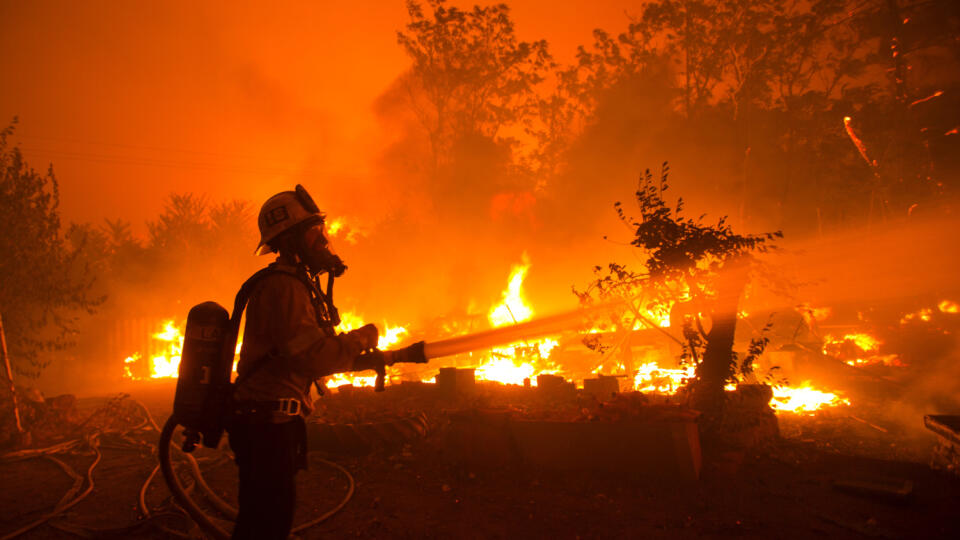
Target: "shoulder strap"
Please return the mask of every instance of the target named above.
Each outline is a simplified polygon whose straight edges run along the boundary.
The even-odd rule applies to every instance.
[[[317,316],[321,327],[328,332],[334,332],[333,328],[339,323],[339,315],[332,301],[332,276],[328,283],[328,293],[324,294],[318,285],[312,282],[306,272],[301,269],[292,269],[273,263],[254,274],[242,285],[236,296],[224,352],[225,360],[231,362],[235,353],[241,319],[250,297],[255,287],[263,278],[273,274],[282,273],[295,277],[306,287],[318,310]],[[266,358],[261,358],[242,376],[243,381],[267,364]],[[236,383],[242,380],[239,376]]]
[[[301,276],[296,272],[281,267],[274,262],[266,267],[258,271],[245,281],[236,295],[232,314],[229,323],[229,331],[224,347],[225,361],[232,363],[236,348],[242,316],[251,295],[256,285],[264,278],[272,274],[283,273],[296,277],[302,282],[309,287],[309,283],[304,281],[305,278]],[[267,363],[261,358],[245,374],[244,379],[248,378]],[[241,378],[239,376],[235,383],[240,382]]]

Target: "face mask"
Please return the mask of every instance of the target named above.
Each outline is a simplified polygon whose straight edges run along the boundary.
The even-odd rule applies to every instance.
[[[326,272],[335,277],[340,277],[347,268],[342,259],[334,253],[324,233],[322,225],[316,225],[303,232],[303,248],[300,253],[304,263],[316,273]]]

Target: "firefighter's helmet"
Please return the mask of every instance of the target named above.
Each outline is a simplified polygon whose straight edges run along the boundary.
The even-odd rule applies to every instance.
[[[324,216],[303,186],[298,184],[294,191],[284,191],[273,196],[266,201],[261,208],[258,218],[258,225],[261,236],[257,249],[258,254],[266,254],[275,251],[267,244],[284,232],[302,223],[311,221],[322,223]]]

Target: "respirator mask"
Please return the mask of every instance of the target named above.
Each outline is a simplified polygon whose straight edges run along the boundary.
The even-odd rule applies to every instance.
[[[301,260],[316,274],[326,273],[333,277],[340,277],[347,268],[343,261],[334,251],[326,235],[323,215],[307,191],[300,185],[296,185],[295,194],[302,207],[309,212],[321,216],[306,223],[306,227],[300,237],[300,244],[299,248]]]
[[[347,268],[342,259],[335,253],[326,236],[322,220],[308,227],[301,236],[302,240],[300,255],[303,262],[316,274],[327,273],[334,277],[340,277]]]

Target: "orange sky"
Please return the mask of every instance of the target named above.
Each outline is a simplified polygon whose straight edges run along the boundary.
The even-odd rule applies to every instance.
[[[68,220],[91,221],[124,218],[142,232],[144,220],[156,217],[165,196],[172,192],[205,193],[215,200],[237,197],[258,202],[300,180],[321,192],[323,183],[363,177],[384,139],[371,112],[371,103],[408,64],[394,36],[408,20],[403,0],[374,0],[280,2],[267,8],[263,2],[155,2],[0,0],[0,120],[21,117],[16,137],[32,165],[40,170],[52,161],[60,181],[63,216]],[[620,32],[628,22],[625,13],[637,13],[643,2],[582,0],[517,0],[509,2],[520,39],[548,39],[558,60],[571,61],[576,45],[590,42],[593,27]],[[453,3],[468,8],[470,2]]]

